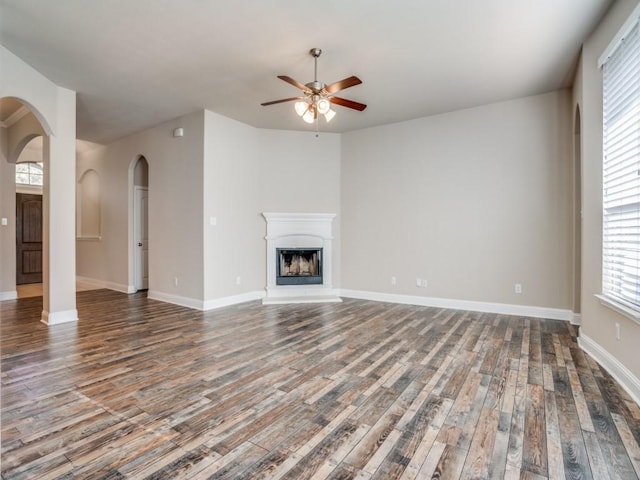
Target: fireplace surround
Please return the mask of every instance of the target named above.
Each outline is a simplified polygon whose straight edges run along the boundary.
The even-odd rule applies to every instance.
[[[332,285],[332,222],[336,215],[324,213],[270,213],[266,212],[262,213],[267,223],[267,234],[265,238],[267,243],[267,279],[266,294],[262,301],[266,304],[275,303],[341,302]]]

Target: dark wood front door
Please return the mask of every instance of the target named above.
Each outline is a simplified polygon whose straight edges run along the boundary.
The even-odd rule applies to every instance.
[[[42,195],[37,195],[16,193],[16,237],[17,269],[16,284],[42,283]]]

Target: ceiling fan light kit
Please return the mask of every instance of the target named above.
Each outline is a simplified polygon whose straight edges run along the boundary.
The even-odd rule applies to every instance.
[[[318,114],[324,115],[326,121],[330,122],[336,113],[331,107],[333,104],[361,111],[365,109],[367,105],[350,100],[333,96],[336,92],[363,83],[358,77],[352,76],[331,84],[327,85],[317,80],[317,61],[322,52],[320,48],[312,48],[309,52],[314,58],[314,80],[306,84],[303,84],[285,75],[280,75],[277,77],[303,91],[303,96],[289,98],[262,103],[261,106],[266,106],[284,102],[295,101],[294,108],[295,112],[307,123],[314,123],[318,118]]]

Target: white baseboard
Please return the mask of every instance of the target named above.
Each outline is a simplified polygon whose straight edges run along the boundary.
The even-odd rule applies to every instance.
[[[567,309],[563,309],[518,305],[450,299],[404,295],[342,289],[340,292],[340,296],[359,299],[433,307],[501,314],[571,321],[574,316],[573,312]]]
[[[573,313],[573,316],[571,320],[571,324],[579,326],[583,323],[582,322],[581,314],[577,313]]]
[[[13,291],[8,291],[0,292],[0,301],[10,300],[17,299],[17,291],[15,290]]]
[[[202,300],[149,290],[148,294],[148,298],[178,305],[202,311],[206,311],[233,305],[261,299],[264,295],[264,291],[259,291],[249,292],[231,296],[224,297],[216,299],[203,301]]]
[[[589,337],[581,333],[578,339],[578,343],[581,348],[601,365],[625,390],[638,405],[640,405],[640,380],[610,353]]]
[[[52,312],[42,311],[41,322],[49,326],[72,322],[76,322],[78,319],[78,314],[76,309],[73,309],[65,311]]]
[[[266,292],[262,291],[254,291],[241,294],[211,300],[207,300],[204,302],[203,309],[206,311],[237,304],[244,303],[250,301],[259,300],[263,298]]]
[[[205,303],[201,300],[183,296],[165,293],[160,291],[148,290],[147,298],[177,305],[202,311]]]
[[[118,291],[124,293],[133,293],[136,291],[133,286],[107,281],[80,276],[76,276],[76,281],[97,288],[104,288],[113,290]]]

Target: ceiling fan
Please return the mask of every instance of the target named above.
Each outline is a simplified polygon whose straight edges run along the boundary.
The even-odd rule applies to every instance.
[[[279,74],[278,78],[298,88],[303,92],[303,96],[292,97],[263,103],[260,105],[265,106],[292,101],[296,101],[294,106],[297,114],[302,117],[305,122],[312,123],[317,120],[319,114],[324,115],[327,123],[335,116],[335,112],[331,108],[332,104],[338,105],[360,111],[365,109],[366,105],[361,103],[335,96],[334,94],[344,89],[363,83],[357,76],[351,76],[339,81],[327,85],[317,80],[317,61],[323,50],[316,48],[312,48],[309,52],[314,58],[315,67],[314,74],[314,81],[306,84],[303,84],[288,76]]]

